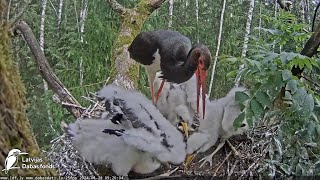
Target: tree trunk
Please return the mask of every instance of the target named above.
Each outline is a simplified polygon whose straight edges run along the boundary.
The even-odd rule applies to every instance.
[[[196,0],[196,21],[197,35],[197,43],[199,43],[199,38],[200,40],[199,35],[199,0]]]
[[[173,21],[173,12],[174,4],[174,0],[169,0],[169,16],[170,20],[169,18],[168,28],[170,29],[172,27]]]
[[[277,18],[277,15],[278,5],[275,1],[274,8],[274,17]],[[272,48],[273,46],[273,52],[275,52],[275,48],[276,42],[274,39],[273,44]]]
[[[62,19],[62,14],[63,4],[63,0],[59,0],[58,9],[58,18],[57,16],[58,20],[57,22],[58,26],[58,34],[57,32],[58,37],[59,37],[61,25]]]
[[[84,37],[83,37],[85,30],[84,31],[85,27],[85,21],[87,16],[88,4],[88,0],[82,0],[82,7],[80,11],[80,42],[83,43],[84,43]],[[84,85],[83,84],[83,77],[84,79],[83,74],[84,74],[83,71],[83,58],[82,56],[80,57],[79,72],[80,86]]]
[[[213,86],[213,82],[215,71],[216,66],[217,62],[220,49],[221,40],[223,24],[224,19],[224,15],[226,4],[226,0],[223,0],[223,5],[220,17],[220,23],[218,39],[217,47],[215,56],[214,63],[212,69],[210,84],[209,89],[209,93],[208,91],[209,96],[211,96],[212,86]]]
[[[241,56],[241,58],[245,58],[248,50],[249,35],[250,35],[252,19],[253,18],[254,2],[256,1],[252,0],[250,2],[250,4],[247,18],[246,27],[245,33],[243,46]],[[235,86],[238,87],[240,83],[241,78],[241,74],[239,74],[236,79],[235,82]],[[241,64],[239,68],[239,72],[241,72],[244,68],[244,64]]]
[[[22,82],[15,63],[11,60],[10,51],[9,27],[5,22],[0,25],[0,138],[0,163],[0,170],[4,169],[4,162],[9,151],[14,148],[20,149],[22,151],[30,154],[24,156],[33,157],[41,157],[40,151],[32,134],[29,122],[26,116],[26,109],[25,88]],[[8,172],[8,175],[17,176],[49,176],[56,175],[54,169],[13,169]],[[4,6],[5,0],[0,0],[0,12],[4,12],[2,10]],[[4,171],[0,171],[0,176],[5,176]],[[15,166],[21,166],[21,161]]]
[[[138,87],[139,73],[139,65],[133,60],[129,58],[128,48],[133,40],[139,33],[144,23],[149,17],[151,13],[162,5],[165,0],[140,0],[134,8],[130,9],[125,8],[121,5],[115,0],[107,0],[114,10],[120,15],[121,19],[121,23],[120,30],[118,36],[115,41],[113,47],[113,55],[111,67],[111,78],[114,79],[113,83],[119,86],[121,86],[127,89],[135,89]]]

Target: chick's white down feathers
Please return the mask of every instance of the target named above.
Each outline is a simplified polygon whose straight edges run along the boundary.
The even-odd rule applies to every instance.
[[[188,138],[187,149],[187,153],[190,154],[196,151],[203,152],[207,150],[215,144],[219,136],[225,139],[233,135],[241,134],[249,129],[249,127],[245,119],[241,127],[236,129],[233,125],[234,121],[240,113],[240,107],[235,100],[235,93],[239,91],[245,91],[246,89],[242,87],[233,87],[225,97],[211,101],[207,96],[206,99],[207,112],[204,120],[202,117],[200,112],[198,131],[194,133]],[[193,122],[196,113],[196,78],[194,74],[192,78],[185,82],[178,85],[172,84],[166,82],[161,93],[157,103],[157,107],[164,116],[175,126],[180,120],[187,122],[190,126]],[[154,86],[156,90],[159,88],[162,80],[158,77],[162,75],[158,71],[157,76],[154,82]],[[202,109],[200,101],[200,110]]]
[[[196,77],[194,74],[189,80],[180,84],[174,84],[166,82],[163,87],[163,89],[159,97],[158,101],[156,105],[160,112],[175,126],[181,119],[185,122],[190,126],[191,126],[196,116],[197,104],[196,105],[197,100],[196,83]],[[154,82],[154,86],[155,90],[158,90],[160,86],[162,80],[159,78],[162,73],[158,72]],[[202,108],[202,99],[200,94],[200,98],[199,109],[201,112]],[[199,115],[199,119],[202,119],[202,114],[200,111]]]
[[[200,152],[204,152],[214,145],[217,141],[218,137],[220,136],[224,139],[226,139],[233,135],[237,135],[243,133],[249,129],[248,123],[247,123],[246,119],[243,121],[241,127],[236,129],[233,125],[234,121],[238,116],[241,112],[239,104],[235,100],[235,93],[239,91],[245,91],[246,89],[242,87],[236,87],[231,89],[228,94],[224,97],[214,101],[207,101],[207,107],[208,111],[204,119],[199,120],[200,125],[197,132],[193,133],[189,138],[187,144],[187,153],[190,154],[196,151]]]
[[[113,171],[118,175],[127,175],[131,169],[138,173],[150,173],[160,167],[161,162],[169,162],[175,164],[179,164],[184,161],[186,154],[186,145],[181,134],[159,111],[145,96],[138,92],[129,90],[125,90],[119,87],[112,85],[108,85],[99,92],[99,96],[104,100],[106,109],[109,113],[108,115],[99,119],[79,119],[74,123],[69,125],[68,134],[72,137],[72,141],[75,147],[83,158],[89,162],[96,164],[110,164]]]

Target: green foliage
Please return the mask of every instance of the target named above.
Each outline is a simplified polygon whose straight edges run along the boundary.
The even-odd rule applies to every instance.
[[[277,53],[272,51],[267,41],[264,47],[252,47],[257,51],[248,58],[239,60],[246,65],[240,73],[248,84],[250,84],[250,93],[240,93],[236,94],[236,100],[240,103],[246,102],[242,112],[246,112],[245,117],[249,122],[263,120],[277,119],[279,122],[279,128],[269,147],[269,155],[270,159],[265,159],[263,167],[260,171],[271,176],[280,175],[319,175],[320,171],[319,161],[320,153],[319,145],[320,136],[319,131],[320,123],[318,119],[319,111],[319,105],[316,105],[319,96],[311,87],[308,81],[303,81],[292,75],[291,70],[294,66],[305,69],[305,72],[311,72],[318,71],[319,67],[319,60],[315,58],[310,58],[297,53],[302,49],[301,45],[309,37],[309,33],[304,33],[302,24],[297,23],[297,19],[290,13],[284,12],[279,15],[278,19],[266,16],[265,18],[273,25],[274,29],[266,28],[260,29],[267,32],[266,40],[273,41],[283,49],[291,52],[282,51]],[[237,117],[237,121],[244,120],[243,113]],[[225,61],[231,62],[235,62],[235,58],[229,58]],[[235,126],[239,125],[242,122],[235,122]],[[319,79],[313,82],[318,83]]]

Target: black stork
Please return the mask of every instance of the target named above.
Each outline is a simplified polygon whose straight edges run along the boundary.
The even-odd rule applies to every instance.
[[[139,63],[144,65],[147,71],[149,80],[149,84],[151,88],[152,101],[154,102],[154,90],[153,83],[157,71],[161,71],[163,80],[156,96],[156,102],[163,87],[165,81],[171,82],[179,84],[188,80],[196,73],[197,81],[197,113],[199,113],[199,103],[200,89],[202,89],[203,109],[203,118],[205,115],[206,73],[211,63],[211,56],[210,52],[206,46],[200,43],[196,43],[193,47],[189,38],[176,31],[168,30],[158,30],[156,31],[142,32],[135,37],[128,50],[131,58]]]

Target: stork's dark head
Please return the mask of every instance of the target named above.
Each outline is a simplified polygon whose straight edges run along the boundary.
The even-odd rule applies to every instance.
[[[211,54],[209,50],[205,45],[198,43],[193,47],[193,51],[194,51],[199,54],[197,61],[198,62],[198,66],[195,73],[196,73],[197,81],[197,113],[199,113],[199,105],[200,89],[202,89],[202,94],[203,114],[203,119],[205,116],[205,108],[206,88],[206,72],[209,68],[211,63]]]
[[[198,61],[198,67],[205,71],[208,70],[211,64],[211,58],[212,60],[211,54],[208,48],[204,45],[200,43],[198,43],[194,45],[193,48],[196,52],[200,54]]]

